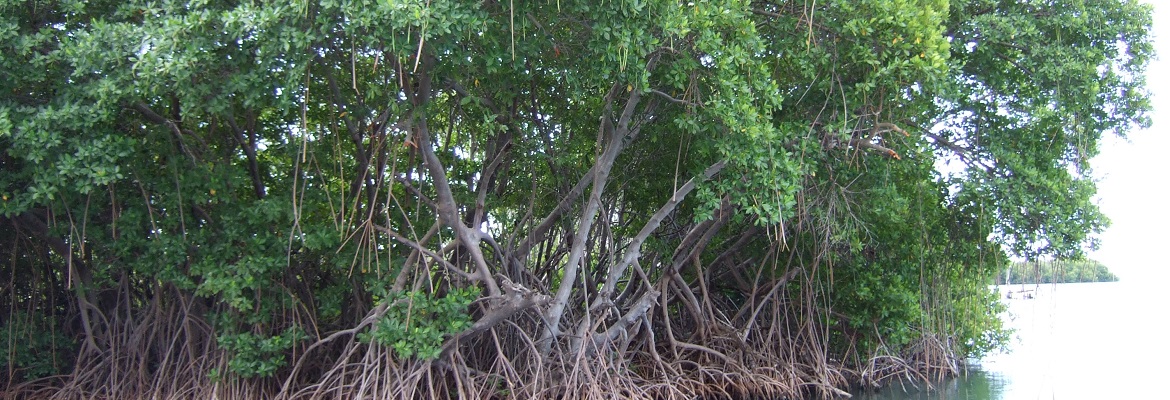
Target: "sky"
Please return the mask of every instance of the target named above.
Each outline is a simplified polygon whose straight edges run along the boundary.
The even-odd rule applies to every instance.
[[[1090,162],[1098,178],[1098,204],[1113,224],[1101,235],[1102,244],[1098,250],[1090,253],[1089,257],[1102,262],[1124,281],[1164,282],[1170,278],[1170,179],[1170,80],[1170,1],[1145,1],[1155,6],[1153,34],[1158,57],[1147,67],[1147,86],[1152,97],[1152,124],[1150,128],[1131,132],[1126,139],[1108,137],[1104,139],[1101,153]]]

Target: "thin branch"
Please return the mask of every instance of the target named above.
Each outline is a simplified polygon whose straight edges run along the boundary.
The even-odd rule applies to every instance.
[[[480,174],[480,178],[476,184],[476,195],[475,206],[471,220],[471,226],[477,227],[484,221],[486,212],[486,199],[490,183],[496,176],[500,170],[510,151],[511,145],[511,138],[507,137],[492,159],[491,163],[485,167]]]
[[[595,164],[580,178],[578,182],[562,199],[557,205],[535,228],[531,230],[515,249],[514,252],[522,257],[526,256],[531,249],[533,245],[544,240],[549,232],[556,224],[560,219],[578,200],[583,194],[585,189],[593,180],[594,175],[599,167]]]
[[[334,75],[330,69],[326,68],[324,73],[332,97],[332,101],[342,112],[337,118],[341,119],[349,135],[350,140],[355,146],[355,156],[357,160],[356,174],[350,184],[349,197],[355,197],[365,181],[369,173],[368,169],[370,162],[369,158],[370,152],[363,143],[363,136],[361,126],[350,111],[348,104],[344,102],[342,93]]]
[[[406,238],[392,229],[376,224],[371,224],[374,229],[389,236],[394,240],[407,246],[429,257],[442,265],[451,271],[462,277],[471,281],[478,281],[480,280],[477,274],[469,273],[457,267],[448,261],[441,255],[426,248],[414,241]]]
[[[244,152],[248,162],[248,169],[252,181],[254,192],[258,199],[263,199],[266,195],[265,187],[261,178],[256,151],[256,144],[254,138],[254,133],[245,132],[235,121],[233,116],[227,116],[226,120],[229,126],[232,130],[232,137],[239,147]],[[253,139],[246,140],[251,134]]]
[[[408,191],[433,210],[437,210],[438,208],[437,204],[413,185],[409,179],[397,175],[394,179]]]
[[[182,153],[188,156],[192,162],[196,162],[197,158],[184,142],[183,138],[184,132],[180,126],[175,122],[155,112],[147,105],[141,102],[132,103],[132,108],[137,111],[149,121],[166,126],[172,134],[172,137],[175,141],[177,149]],[[193,134],[187,130],[186,134]]]
[[[726,165],[726,161],[720,161],[708,167],[701,175],[692,178],[682,185],[659,210],[655,212],[639,232],[630,242],[620,262],[615,265],[608,275],[607,280],[594,303],[598,303],[609,297],[615,291],[618,279],[625,274],[625,270],[641,256],[641,246],[661,224],[664,219],[677,207],[694,188],[696,184],[710,179],[720,172]]]
[[[794,267],[786,273],[775,283],[770,291],[760,301],[745,325],[741,332],[741,340],[746,342],[753,325],[764,305],[768,302],[767,300],[777,292],[779,288],[786,284],[799,273],[803,271],[801,267]]]
[[[730,221],[730,217],[732,213],[731,202],[726,198],[724,198],[715,218],[698,225],[688,234],[676,249],[672,259],[673,269],[680,270],[685,263],[704,251],[717,232]]]
[[[660,91],[656,89],[650,89],[650,92],[663,98],[672,103],[683,105],[690,107],[700,107],[700,104],[694,103],[689,101],[676,98],[664,92]]]
[[[933,139],[935,144],[939,145],[953,152],[958,156],[960,160],[969,165],[977,166],[989,173],[996,173],[994,166],[986,164],[973,155],[973,150],[962,147],[938,135],[926,131],[926,137]]]

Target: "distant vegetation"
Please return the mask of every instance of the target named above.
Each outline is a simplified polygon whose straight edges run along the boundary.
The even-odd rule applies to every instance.
[[[1095,260],[1079,260],[1075,261],[1069,261],[1015,262],[1010,265],[1010,283],[1017,284],[1044,283],[1109,282],[1117,281],[1119,279],[1106,266]],[[1006,270],[1000,273],[997,282],[1009,282]]]

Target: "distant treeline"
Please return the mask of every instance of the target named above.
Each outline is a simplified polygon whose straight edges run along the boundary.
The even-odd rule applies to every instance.
[[[1009,269],[1000,273],[997,282],[1017,284],[1040,283],[1066,283],[1089,282],[1112,282],[1118,280],[1117,276],[1101,263],[1095,260],[1077,260],[1070,261],[1015,262],[1010,265]],[[1008,273],[1010,269],[1010,282]]]

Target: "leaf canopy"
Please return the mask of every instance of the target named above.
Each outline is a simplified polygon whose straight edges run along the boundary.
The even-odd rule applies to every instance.
[[[302,396],[306,386],[358,391],[352,371],[427,369],[418,358],[451,360],[450,370],[494,370],[494,356],[531,357],[571,372],[565,361],[599,352],[622,353],[642,368],[608,369],[600,356],[592,367],[647,381],[687,363],[808,367],[800,376],[829,376],[831,358],[852,369],[885,352],[918,357],[931,342],[953,355],[978,355],[1005,340],[987,284],[1015,258],[1079,258],[1108,221],[1095,204],[1092,159],[1102,138],[1150,125],[1144,67],[1152,56],[1150,7],[1135,1],[862,0],[858,1],[499,1],[419,0],[256,2],[218,1],[0,1],[0,257],[7,331],[57,338],[1,359],[23,380],[76,370],[138,371],[140,365],[198,365],[180,370],[159,367],[156,382],[179,382],[163,374],[192,374],[193,386],[235,375],[269,395]],[[790,360],[785,343],[828,356]],[[377,362],[350,365],[360,351],[386,355]],[[177,336],[198,349],[160,350]],[[804,393],[773,376],[778,393]],[[813,383],[830,394],[845,378]],[[103,391],[134,395],[138,382]],[[429,383],[433,394],[465,383]],[[546,380],[498,373],[511,383]],[[109,360],[110,348],[133,356]]]

